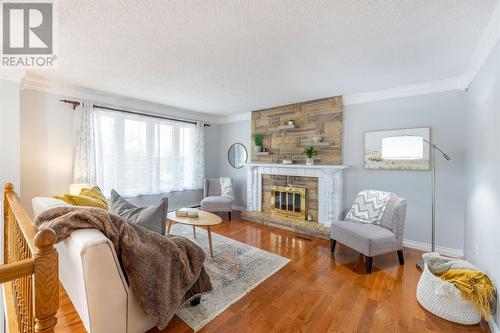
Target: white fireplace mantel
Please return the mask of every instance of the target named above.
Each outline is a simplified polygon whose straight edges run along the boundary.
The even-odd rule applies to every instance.
[[[314,177],[318,178],[318,222],[328,227],[334,221],[340,219],[343,205],[343,185],[344,171],[349,166],[341,165],[306,165],[294,164],[288,165],[278,164],[251,163],[246,164],[247,170],[247,211],[262,211],[262,174],[307,177]]]

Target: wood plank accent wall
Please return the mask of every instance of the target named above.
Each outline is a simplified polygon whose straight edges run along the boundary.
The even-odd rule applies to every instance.
[[[322,143],[314,147],[320,153],[314,157],[316,164],[342,164],[342,143],[343,109],[342,96],[328,98],[281,106],[252,112],[252,133],[259,133],[263,135],[263,147],[270,152],[267,156],[256,155],[254,146],[251,150],[251,162],[272,163],[280,163],[283,158],[293,159],[296,163],[305,164],[305,157],[302,153],[306,146],[313,145],[312,136],[318,135],[322,137]],[[287,124],[288,120],[294,120],[296,129],[282,130],[277,127]]]

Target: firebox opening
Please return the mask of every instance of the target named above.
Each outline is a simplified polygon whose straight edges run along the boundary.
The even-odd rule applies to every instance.
[[[272,186],[271,201],[272,213],[297,219],[306,220],[307,216],[306,201],[306,187],[294,186],[288,185],[290,186]]]

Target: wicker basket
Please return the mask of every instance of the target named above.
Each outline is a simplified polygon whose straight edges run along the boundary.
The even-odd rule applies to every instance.
[[[481,314],[474,306],[471,302],[463,300],[458,289],[450,283],[443,280],[431,273],[426,263],[417,287],[417,299],[424,308],[433,314],[449,321],[466,325],[474,325],[479,323],[481,319]]]

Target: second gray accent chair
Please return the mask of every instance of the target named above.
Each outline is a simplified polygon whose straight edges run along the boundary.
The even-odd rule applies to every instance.
[[[220,178],[208,178],[204,180],[204,184],[203,193],[204,197],[201,203],[201,210],[212,212],[224,212],[228,213],[228,219],[231,220],[231,210],[232,198],[225,196],[221,195],[221,183]]]
[[[374,224],[350,221],[340,221],[332,222],[331,227],[331,252],[334,252],[337,241],[361,253],[365,256],[365,263],[366,271],[369,275],[372,270],[373,257],[393,251],[397,253],[400,265],[404,265],[403,246],[404,223],[405,221],[407,203],[405,199],[391,193],[391,197],[387,203],[380,225]]]

